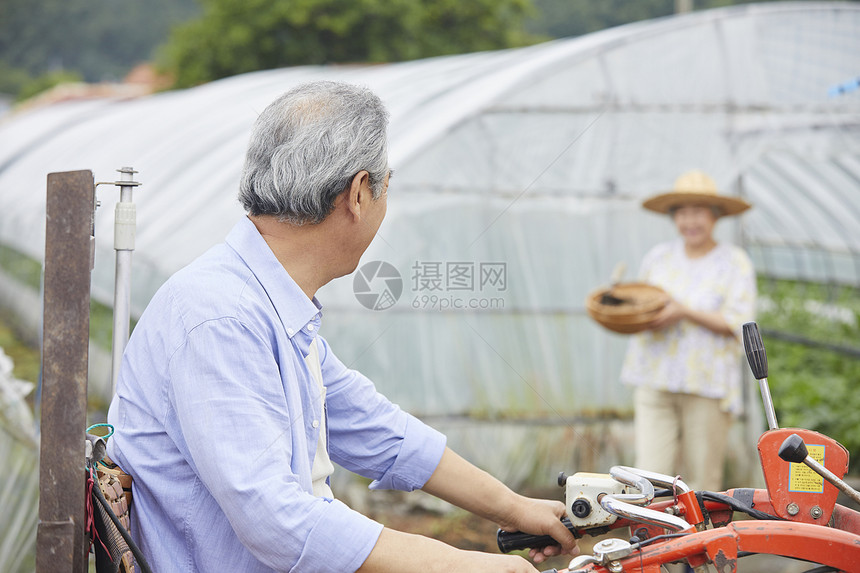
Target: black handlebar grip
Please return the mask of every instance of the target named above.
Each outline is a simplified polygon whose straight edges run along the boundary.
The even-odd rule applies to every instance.
[[[808,455],[808,450],[802,438],[798,434],[793,434],[786,438],[780,447],[778,453],[779,457],[785,461],[798,463],[802,463]]]
[[[507,532],[500,529],[497,533],[497,544],[501,553],[508,553],[513,551],[534,548],[541,549],[549,546],[558,545],[557,541],[549,535],[535,535],[519,532]]]
[[[755,378],[759,380],[766,378],[768,371],[767,356],[757,324],[754,322],[743,323],[743,342],[746,355],[751,369]]]
[[[534,548],[541,549],[546,547],[559,545],[558,541],[548,535],[535,535],[519,532],[507,532],[499,529],[497,533],[497,545],[502,553],[508,553],[512,551]],[[576,530],[567,517],[560,520],[576,538],[582,537],[582,532]]]

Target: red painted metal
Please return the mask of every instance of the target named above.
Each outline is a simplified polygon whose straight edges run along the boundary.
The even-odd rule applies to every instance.
[[[683,506],[683,510],[684,519],[690,524],[695,526],[704,523],[704,517],[694,491],[689,491],[678,496],[678,503]]]
[[[719,573],[736,573],[740,553],[757,553],[775,555],[805,560],[815,564],[828,565],[850,573],[860,571],[860,537],[852,533],[802,522],[749,520],[732,523],[724,527],[710,529],[647,546],[618,562],[621,571],[628,573],[657,573],[663,564],[688,560],[693,566],[704,561],[704,555]],[[605,566],[589,565],[583,570],[598,572],[606,571]]]
[[[798,521],[750,520],[731,522],[733,511],[720,502],[705,500],[704,505],[715,527],[676,538],[653,542],[618,563],[624,573],[660,573],[662,565],[686,560],[693,567],[708,562],[720,573],[732,573],[736,571],[740,553],[760,553],[806,560],[816,564],[828,565],[850,573],[860,573],[860,512],[838,505],[833,508],[831,525],[813,524]],[[643,540],[667,533],[659,527],[618,519],[612,529],[629,526],[632,534]],[[676,505],[673,499],[653,503],[649,507],[658,511],[664,511],[673,506],[690,519],[690,506],[700,507],[693,496],[680,496]],[[751,490],[754,509],[775,515],[775,509],[768,490]],[[593,564],[585,567],[583,571],[606,573],[607,567]],[[737,490],[726,490],[725,495],[733,497]]]
[[[784,519],[814,524],[826,524],[832,514],[839,490],[803,464],[785,462],[778,455],[778,450],[783,441],[792,434],[798,434],[803,440],[813,457],[823,455],[823,460],[818,460],[823,465],[841,479],[848,470],[848,452],[841,444],[827,436],[810,430],[795,428],[785,428],[764,432],[758,442],[759,454],[766,483],[776,514]]]

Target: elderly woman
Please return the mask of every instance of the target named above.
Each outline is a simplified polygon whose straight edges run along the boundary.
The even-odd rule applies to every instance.
[[[712,233],[719,218],[737,215],[750,207],[745,201],[718,193],[714,181],[701,171],[691,171],[678,178],[672,191],[656,195],[642,203],[646,209],[670,215],[681,238],[653,247],[641,264],[640,280],[662,287],[672,298],[644,332],[635,335],[631,341],[621,374],[622,381],[635,388],[636,467],[672,475],[680,474],[691,487],[713,491],[722,489],[722,469],[731,414],[740,412],[741,353],[740,334],[742,324],[753,319],[756,294],[754,270],[748,256],[738,247],[716,241]]]

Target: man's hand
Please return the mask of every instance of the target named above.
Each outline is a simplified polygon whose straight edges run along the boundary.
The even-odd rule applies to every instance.
[[[565,513],[564,504],[558,501],[531,499],[515,493],[493,477],[469,463],[447,447],[437,469],[422,489],[453,504],[494,522],[504,531],[518,531],[535,535],[551,535],[560,545],[532,552],[531,556],[536,563],[540,563],[550,556],[561,554],[578,555],[576,540],[571,532],[560,522]]]
[[[559,501],[542,500],[518,496],[518,500],[513,506],[510,514],[502,517],[498,525],[505,531],[519,531],[536,535],[551,535],[559,544],[540,549],[531,549],[529,553],[530,558],[536,563],[541,563],[549,557],[564,554],[572,556],[578,555],[579,551],[575,537],[560,520],[565,516],[565,505]]]

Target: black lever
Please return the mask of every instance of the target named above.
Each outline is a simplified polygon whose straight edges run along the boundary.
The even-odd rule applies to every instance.
[[[776,417],[767,379],[768,368],[766,353],[758,327],[754,321],[743,324],[743,343],[747,358],[754,376],[759,381],[760,389],[768,425],[771,430],[778,428]]]
[[[785,461],[797,463],[803,463],[808,455],[808,450],[802,438],[796,434],[792,434],[787,438],[786,438],[780,447],[778,453],[779,457]]]
[[[768,369],[767,356],[757,324],[754,322],[743,323],[743,339],[744,347],[749,364],[755,378],[759,380],[767,377],[768,373]]]
[[[838,476],[833,473],[815,459],[808,455],[808,450],[802,438],[798,434],[793,434],[786,438],[783,442],[779,449],[779,457],[785,461],[804,464],[818,474],[827,481],[839,489],[855,502],[860,504],[860,493],[846,483]]]

